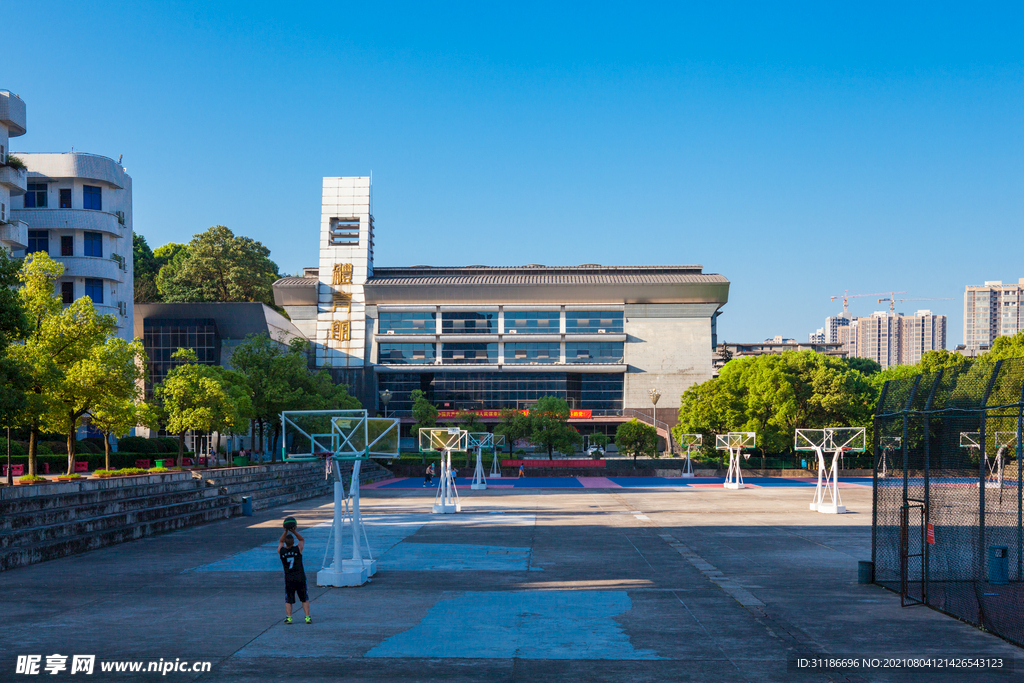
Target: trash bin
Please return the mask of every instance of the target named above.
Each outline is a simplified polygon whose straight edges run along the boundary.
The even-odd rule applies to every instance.
[[[247,457],[243,457],[235,456],[233,459],[233,464],[238,467],[245,466],[249,465],[249,461]]]
[[[1004,585],[1009,584],[1008,577],[1008,546],[989,546],[988,551],[988,564],[989,584]]]
[[[253,509],[252,496],[243,496],[242,501],[242,512],[243,516],[253,516]]]
[[[858,584],[869,584],[873,583],[874,566],[872,561],[859,561],[858,566]]]
[[[163,468],[165,465],[165,460],[159,459],[155,461],[155,466],[159,468]]]

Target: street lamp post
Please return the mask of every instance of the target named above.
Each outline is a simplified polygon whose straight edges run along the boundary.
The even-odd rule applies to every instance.
[[[379,396],[380,400],[383,405],[384,409],[384,417],[387,418],[387,405],[390,401],[392,397],[392,393],[386,389],[379,392]]]
[[[657,441],[656,412],[656,406],[661,396],[661,395],[657,388],[653,388],[649,390],[649,395],[653,405],[652,412],[652,427],[654,427],[656,432],[656,439]],[[671,443],[669,438],[667,438],[668,445],[671,455]],[[655,452],[657,449],[657,442],[655,445]]]
[[[13,478],[11,466],[11,455],[10,432],[10,428],[8,425],[7,430],[7,486],[13,486]]]

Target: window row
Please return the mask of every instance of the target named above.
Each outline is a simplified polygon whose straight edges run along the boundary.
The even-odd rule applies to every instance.
[[[575,334],[599,333],[622,334],[624,317],[622,311],[566,311],[565,316],[565,333]],[[561,328],[561,313],[557,311],[504,311],[504,329],[506,333],[527,334],[558,334]],[[436,312],[405,312],[381,312],[379,322],[379,334],[436,334]],[[498,312],[441,312],[442,334],[498,334]]]
[[[565,363],[596,363],[617,364],[623,362],[624,344],[620,342],[571,342],[565,344]],[[379,343],[378,348],[378,362],[382,364],[434,364],[437,357],[437,343]],[[445,343],[441,345],[441,364],[497,364],[499,343],[470,343]],[[508,364],[517,363],[559,363],[561,358],[561,346],[558,342],[546,343],[524,343],[504,343],[504,362]]]
[[[84,295],[89,297],[94,304],[104,304],[104,292],[103,281],[100,279],[85,279],[84,290]],[[75,285],[73,281],[62,281],[60,285],[62,303],[66,305],[73,303],[75,299]]]
[[[86,231],[84,235],[84,244],[83,255],[93,257],[103,257],[103,242],[102,233]],[[25,254],[40,252],[49,253],[49,232],[30,230],[28,234],[28,247]],[[74,237],[69,235],[61,235],[60,240],[60,256],[74,256]]]
[[[49,208],[49,195],[47,183],[29,183],[27,192],[24,196],[24,208]],[[102,210],[102,187],[96,186],[84,185],[82,208],[92,210]],[[62,209],[72,209],[72,188],[59,188],[58,193],[58,206]]]

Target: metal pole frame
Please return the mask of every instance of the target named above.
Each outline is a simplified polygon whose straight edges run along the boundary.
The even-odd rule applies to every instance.
[[[987,416],[986,407],[988,399],[1000,372],[1003,361],[999,360],[995,363],[984,394],[981,400],[978,411],[981,419],[980,430],[981,456],[979,460],[979,497],[978,562],[979,582],[984,582],[986,553],[985,549],[986,523],[985,517],[986,511],[986,456],[985,443]]]

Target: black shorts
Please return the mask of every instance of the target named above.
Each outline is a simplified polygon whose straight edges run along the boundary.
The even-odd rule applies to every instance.
[[[308,602],[308,599],[305,575],[298,577],[285,577],[285,582],[286,602],[290,604],[295,604],[295,596],[297,592],[300,602]]]

